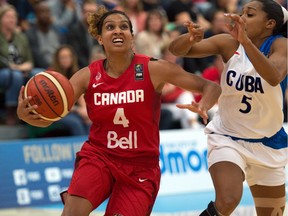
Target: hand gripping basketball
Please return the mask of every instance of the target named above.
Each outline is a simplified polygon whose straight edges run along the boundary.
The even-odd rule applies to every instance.
[[[64,117],[68,114],[72,107],[74,103],[74,93],[73,88],[71,84],[67,78],[59,72],[51,71],[44,71],[46,72],[41,72],[32,77],[27,83],[24,90],[24,97],[26,98],[30,95],[32,98],[29,103],[30,106],[37,104],[38,108],[33,112],[40,114],[42,119],[50,121],[56,121]]]

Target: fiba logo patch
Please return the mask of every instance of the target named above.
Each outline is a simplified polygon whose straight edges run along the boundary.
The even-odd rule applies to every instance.
[[[135,64],[134,68],[135,76],[135,80],[142,80],[144,79],[143,68],[143,64]]]

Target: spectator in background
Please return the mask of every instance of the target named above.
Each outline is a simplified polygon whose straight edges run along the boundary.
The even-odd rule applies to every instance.
[[[204,38],[207,38],[213,36],[217,34],[226,33],[228,33],[227,28],[225,25],[225,22],[224,11],[220,10],[213,10],[215,11],[211,11],[211,13],[209,16],[208,20],[211,24],[209,29],[207,29],[204,33]]]
[[[34,5],[41,0],[8,0],[8,3],[14,6],[16,9],[18,16],[18,24],[19,26],[21,31],[26,31],[30,28],[31,24],[35,23],[35,16]]]
[[[226,13],[239,13],[241,8],[239,4],[240,1],[238,0],[211,0],[211,7],[207,11],[208,14],[215,10],[221,10],[225,12]]]
[[[166,11],[167,11],[168,21],[173,23],[177,25],[181,25],[188,20],[191,20],[200,24],[204,29],[208,29],[210,27],[210,23],[206,20],[204,18],[195,8],[193,2],[190,0],[172,0],[168,5]],[[187,71],[191,72],[192,73],[200,74],[207,66],[207,62],[205,59],[187,58],[183,58],[183,68]],[[180,34],[188,32],[185,28],[184,31]]]
[[[170,39],[169,35],[165,30],[165,26],[167,22],[167,17],[165,11],[160,9],[154,9],[150,11],[148,11],[148,15],[145,24],[145,29],[137,34],[135,37],[135,49],[137,53],[141,53],[156,58],[162,58],[162,50],[167,46],[170,41]]]
[[[68,26],[72,25],[73,23],[74,25],[77,20],[77,16],[76,5],[74,1],[75,0],[48,0],[48,4],[51,10],[53,24],[58,30],[61,34],[66,34],[68,30]]]
[[[94,13],[97,9],[98,5],[95,0],[83,0],[81,7],[82,16],[80,20],[72,25],[69,26],[69,30],[67,33],[67,43],[71,45],[74,49],[77,54],[79,67],[82,68],[88,65],[91,58],[93,47],[98,46],[99,46],[97,40],[93,39],[89,33],[88,34],[88,29],[87,18],[89,13]]]
[[[7,0],[0,0],[0,7],[6,4],[7,4]]]
[[[51,11],[46,1],[41,1],[35,4],[34,8],[36,17],[36,23],[33,25],[25,32],[28,38],[30,45],[32,49],[32,53],[34,61],[36,67],[45,68],[49,68],[52,63],[53,54],[55,53],[57,49],[61,44],[65,42],[64,39],[53,24],[52,19]]]
[[[148,11],[159,8],[162,8],[161,1],[162,0],[142,0],[143,4],[143,9],[146,11]]]
[[[167,15],[168,17],[168,21],[171,22],[178,24],[182,24],[188,20],[191,20],[200,24],[205,29],[209,28],[210,24],[202,15],[202,14],[198,12],[192,0],[174,0],[170,2],[166,8]]]
[[[6,122],[6,124],[11,125],[18,123],[18,118],[16,115],[16,110],[18,99],[18,93],[21,87],[27,79],[34,75],[43,69],[37,69],[33,67],[33,61],[30,47],[28,41],[26,37],[23,33],[18,31],[17,20],[17,13],[15,7],[9,4],[4,4],[0,9],[0,76],[0,87],[5,93]]]
[[[279,3],[279,4],[285,8],[286,8],[287,11],[287,5],[288,7],[287,2],[287,0],[277,0],[275,1]]]
[[[89,62],[90,63],[96,60],[98,60],[106,58],[105,52],[104,51],[102,47],[100,46],[94,46],[92,50],[92,52]]]
[[[70,134],[75,136],[78,135],[87,135],[91,124],[91,122],[87,114],[86,105],[83,95],[82,95],[73,107],[71,112],[64,118],[57,122],[67,128],[69,128]],[[61,45],[56,51],[54,55],[52,64],[51,69],[60,73],[67,77],[69,80],[79,69],[77,58],[77,54],[76,53],[71,46],[67,45]]]
[[[211,23],[210,28],[205,31],[204,34],[204,38],[208,38],[218,34],[224,33],[228,33],[227,28],[225,25],[225,22],[224,11],[216,9],[215,10],[211,10],[211,11],[208,17],[208,21]],[[203,58],[204,61],[206,61],[207,67],[208,67],[214,64],[214,60],[215,56],[211,56]]]
[[[195,22],[197,21],[197,14],[194,10],[192,1],[190,0],[172,0],[168,5],[166,9],[169,23],[170,22],[174,22],[178,24],[182,24],[184,22],[182,21],[191,20]]]
[[[131,21],[134,29],[134,35],[135,35],[145,29],[145,24],[147,16],[147,12],[143,10],[143,4],[142,0],[121,0],[118,6],[117,6],[113,9],[123,11],[127,14]]]
[[[111,10],[117,6],[118,4],[119,6],[119,1],[122,1],[120,0],[98,0],[97,3],[100,4],[100,3],[104,5],[107,9]]]
[[[29,133],[30,138],[42,137],[49,136],[61,136],[65,135],[69,136],[73,136],[88,135],[91,122],[88,117],[86,109],[86,106],[83,95],[78,99],[76,104],[72,107],[72,111],[65,117],[46,128],[40,128],[29,125]],[[51,67],[47,69],[58,72],[70,79],[75,72],[79,70],[77,59],[77,55],[71,46],[67,45],[63,45],[58,48],[53,56],[53,61]]]

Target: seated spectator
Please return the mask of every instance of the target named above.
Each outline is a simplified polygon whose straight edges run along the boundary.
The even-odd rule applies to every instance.
[[[113,9],[123,11],[127,14],[130,19],[132,23],[134,34],[135,35],[145,29],[145,22],[147,17],[147,13],[148,12],[144,11],[143,4],[142,0],[121,0],[119,4]]]
[[[77,17],[76,4],[73,0],[48,0],[48,4],[51,10],[52,20],[53,24],[58,30],[61,34],[66,34],[68,30],[68,27],[73,24],[77,21]]]
[[[287,0],[276,0],[276,2],[277,2],[282,6],[285,8],[286,8],[286,11],[288,7],[288,3]]]
[[[167,19],[166,14],[164,10],[157,9],[149,11],[148,10],[148,15],[145,24],[145,29],[137,34],[135,37],[135,51],[136,53],[140,53],[157,58],[162,58],[162,51],[165,46],[167,46],[170,41],[170,38],[168,34],[165,30],[165,26],[167,22]]]
[[[65,42],[64,37],[61,35],[53,24],[52,19],[51,11],[46,1],[40,1],[34,5],[34,7],[36,18],[36,23],[33,25],[25,32],[28,38],[30,46],[32,49],[32,53],[34,61],[35,67],[46,68],[50,67],[52,63],[52,59],[54,54],[59,46]]]
[[[100,46],[94,46],[92,50],[92,52],[89,62],[90,63],[97,60],[106,58],[105,52],[104,51],[102,47]]]
[[[22,31],[26,31],[30,28],[31,24],[35,22],[35,14],[33,6],[35,4],[39,1],[42,1],[40,0],[8,0],[9,4],[13,5],[16,9],[18,16],[18,24],[21,30]]]
[[[49,136],[64,136],[74,136],[87,135],[89,132],[91,121],[89,120],[83,95],[72,108],[72,111],[66,116],[52,125],[47,128],[37,128],[37,133],[35,133],[35,127],[30,126],[28,127],[33,131],[29,133],[31,138]],[[53,61],[51,67],[47,69],[58,72],[70,79],[75,72],[79,70],[77,60],[77,56],[75,52],[71,46],[67,45],[61,45],[56,51],[53,57]],[[59,130],[63,132],[59,134]]]
[[[208,38],[218,34],[224,33],[228,33],[227,26],[226,28],[225,22],[224,11],[220,10],[212,10],[208,17],[209,22],[211,23],[210,28],[205,31],[204,34],[204,38]],[[208,67],[214,64],[214,60],[215,56],[210,56],[203,59],[207,61],[207,67]]]
[[[193,0],[193,2],[195,5],[196,10],[201,14],[202,14],[205,19],[206,19],[207,14],[208,15],[207,13],[211,7],[211,1],[209,0]]]
[[[155,9],[162,8],[163,6],[161,4],[161,0],[142,0],[143,4],[143,7],[145,11],[149,11]]]
[[[188,0],[172,0],[168,5],[166,9],[168,18],[168,21],[177,24],[181,24],[181,25],[188,20],[191,20],[200,24],[202,28],[206,29],[209,28],[210,24],[202,15],[196,8],[194,4],[194,1]]]
[[[0,8],[0,76],[0,89],[4,92],[6,113],[6,124],[11,125],[18,123],[18,118],[16,114],[16,110],[18,99],[19,90],[26,80],[30,79],[34,75],[43,69],[37,69],[33,67],[33,61],[30,47],[28,41],[24,33],[18,31],[17,20],[17,14],[16,10],[12,5],[6,4]]]
[[[112,10],[113,9],[117,6],[120,4],[118,3],[122,0],[100,0],[96,2],[101,3],[109,10]]]
[[[226,13],[239,13],[241,9],[240,6],[240,1],[236,0],[211,0],[211,6],[207,11],[206,13],[209,14],[211,11],[220,10],[224,11]]]
[[[67,35],[67,43],[71,45],[74,49],[77,54],[78,58],[78,63],[80,68],[86,67],[89,63],[94,47],[99,46],[97,40],[93,39],[89,33],[88,34],[88,29],[87,18],[89,13],[91,13],[95,12],[98,6],[95,0],[83,0],[82,4],[81,5],[81,18],[77,22],[72,25],[69,26],[69,29],[66,35]]]
[[[6,4],[7,4],[7,0],[0,0],[0,7]]]
[[[174,0],[169,3],[167,7],[167,12],[168,20],[170,23],[174,23],[177,27],[177,25],[181,25],[188,20],[192,20],[194,22],[199,23],[201,27],[202,27],[206,30],[210,27],[210,23],[199,13],[195,10],[194,3],[190,0]],[[183,58],[183,68],[187,71],[192,72],[190,73],[200,74],[207,66],[207,60],[206,60],[202,58]],[[187,32],[186,28],[179,34],[183,34]]]

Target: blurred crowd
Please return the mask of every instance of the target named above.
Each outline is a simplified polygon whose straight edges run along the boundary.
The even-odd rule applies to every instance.
[[[181,25],[189,19],[200,24],[205,30],[204,37],[210,37],[216,34],[226,33],[224,13],[241,13],[242,5],[248,0],[5,0],[0,0],[0,112],[1,124],[14,125],[21,123],[16,115],[16,110],[19,90],[33,75],[46,70],[53,70],[63,74],[69,78],[80,68],[87,66],[91,62],[105,57],[102,47],[88,34],[86,18],[88,14],[95,11],[99,5],[104,5],[110,10],[116,9],[125,11],[132,21],[135,40],[135,53],[140,53],[174,62],[180,65],[187,71],[218,83],[223,66],[221,56],[197,59],[176,57],[169,52],[168,47],[171,40],[175,37],[188,31]],[[166,84],[162,94],[162,110],[160,124],[160,129],[196,128],[203,126],[201,119],[195,114],[189,111],[179,109],[175,107],[175,103],[189,103],[200,99],[200,95],[196,95],[174,86]],[[83,97],[81,97],[67,116],[48,128],[35,128],[29,125],[29,138],[70,135],[87,135],[90,125]],[[287,0],[277,0],[280,4],[287,8]],[[217,109],[217,105],[210,113],[211,117]]]

